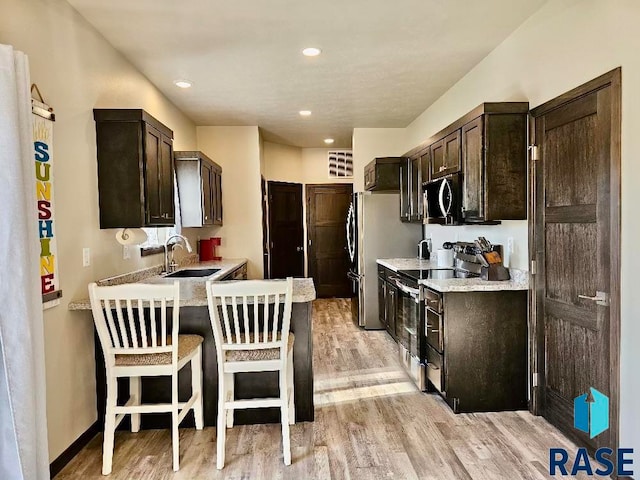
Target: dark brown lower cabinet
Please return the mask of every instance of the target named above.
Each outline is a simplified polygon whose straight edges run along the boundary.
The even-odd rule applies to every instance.
[[[454,292],[440,293],[429,290],[432,295],[439,296],[442,307],[441,314],[426,307],[425,324],[427,377],[430,391],[437,391],[456,413],[519,410],[528,409],[527,328],[527,291],[465,292]]]

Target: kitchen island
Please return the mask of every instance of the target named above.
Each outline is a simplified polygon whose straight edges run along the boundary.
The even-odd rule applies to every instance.
[[[134,282],[149,283],[166,283],[178,280],[180,284],[180,334],[197,334],[203,337],[203,397],[205,426],[215,426],[217,411],[217,382],[218,376],[216,350],[208,310],[205,283],[208,279],[220,280],[246,263],[245,259],[205,262],[188,266],[188,268],[220,268],[219,272],[205,278],[170,278],[160,274],[161,268],[155,267],[99,281],[98,285],[111,285]],[[313,280],[309,278],[298,278],[293,280],[293,297],[291,329],[295,336],[294,351],[294,377],[296,421],[314,421],[312,360],[313,354],[311,315],[315,291]],[[254,373],[236,374],[235,398],[270,397],[278,396],[278,380],[276,371]],[[170,381],[168,377],[148,377],[142,379],[142,402],[170,402]],[[99,340],[96,334],[96,386],[98,421],[103,425],[106,393],[104,359]],[[235,411],[235,422],[239,424],[260,423],[276,423],[280,421],[279,408],[241,410]],[[167,428],[170,424],[170,415],[165,414],[142,415],[142,428]],[[179,374],[179,395],[181,401],[190,397],[191,381],[190,366],[185,366]],[[89,298],[70,302],[68,309],[78,311],[92,311]],[[124,401],[128,396],[128,379],[120,379],[119,384],[119,400]],[[193,418],[190,412],[182,425],[193,425]],[[128,429],[128,416],[123,422],[121,428]]]

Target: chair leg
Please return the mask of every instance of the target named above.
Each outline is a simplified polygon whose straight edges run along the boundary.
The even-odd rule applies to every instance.
[[[225,459],[225,446],[226,428],[225,405],[224,407],[225,399],[225,395],[226,391],[225,386],[226,375],[219,371],[218,380],[218,409],[216,435],[217,433],[217,449],[216,468],[219,470],[224,467]]]
[[[203,430],[203,401],[202,394],[203,396],[202,381],[202,351],[201,346],[198,346],[196,354],[191,361],[192,383],[192,394],[198,394],[198,399],[194,404],[193,408],[196,427],[197,430]]]
[[[288,387],[287,392],[288,398],[289,420],[289,424],[295,424],[295,400],[294,377],[293,350],[288,354],[287,365],[287,383]]]
[[[173,464],[173,471],[179,471],[179,423],[178,418],[179,414],[178,397],[178,372],[174,371],[172,374],[172,442]]]
[[[233,401],[235,398],[235,393],[234,389],[235,385],[235,377],[233,373],[225,374],[225,379],[226,393],[225,398],[229,401]],[[226,412],[226,424],[227,428],[232,428],[234,423],[234,410],[229,408]]]
[[[110,475],[112,468],[116,414],[114,410],[116,405],[117,397],[117,379],[109,376],[109,372],[107,372],[107,393],[105,417],[104,437],[103,448],[103,458],[102,475]]]
[[[133,405],[141,405],[141,377],[130,377],[130,396],[134,398]],[[139,413],[131,413],[131,432],[135,433],[140,431],[140,418],[141,417]]]
[[[284,462],[286,466],[291,464],[290,433],[289,422],[289,412],[287,395],[288,391],[286,370],[287,366],[285,365],[279,373],[280,398],[281,402],[281,418],[282,432],[283,452]]]

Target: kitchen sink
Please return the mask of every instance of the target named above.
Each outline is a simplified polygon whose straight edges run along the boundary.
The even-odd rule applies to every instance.
[[[170,278],[185,278],[206,277],[210,276],[220,271],[222,269],[211,268],[209,269],[185,269],[181,270],[165,275],[165,277]]]

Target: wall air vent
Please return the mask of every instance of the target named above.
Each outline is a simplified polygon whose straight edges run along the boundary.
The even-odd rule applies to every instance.
[[[337,151],[328,151],[328,170],[329,178],[353,178],[353,155],[351,150],[341,150]]]

